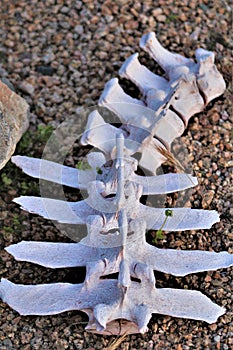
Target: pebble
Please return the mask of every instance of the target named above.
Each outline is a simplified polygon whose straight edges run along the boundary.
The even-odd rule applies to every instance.
[[[163,12],[162,8],[157,8],[152,11],[152,15],[156,17],[157,16],[162,14]]]
[[[201,28],[200,27],[196,27],[194,31],[189,35],[189,39],[195,41],[197,41],[201,32]]]
[[[18,84],[18,88],[23,92],[27,94],[32,96],[34,93],[35,87],[31,84],[26,81],[22,81],[22,82]]]
[[[60,11],[60,12],[65,14],[69,13],[70,10],[69,7],[65,6],[63,6]]]
[[[76,25],[74,29],[74,30],[77,34],[82,35],[84,31],[84,29],[82,25]]]
[[[166,20],[166,16],[164,15],[157,15],[156,18],[157,21],[160,22],[165,22]]]
[[[42,61],[46,64],[48,64],[55,60],[55,55],[51,52],[46,54],[45,54],[42,59],[44,60]]]
[[[218,335],[214,337],[214,341],[217,343],[220,342],[221,337]]]
[[[41,65],[40,66],[36,66],[36,68],[35,68],[37,72],[43,74],[41,75],[49,76],[53,75],[55,72],[55,71],[54,67],[49,66],[45,66]]]

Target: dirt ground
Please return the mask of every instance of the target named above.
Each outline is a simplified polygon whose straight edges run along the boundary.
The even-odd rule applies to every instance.
[[[17,92],[27,100],[31,109],[30,128],[17,147],[16,154],[40,157],[51,131],[70,115],[74,115],[79,107],[88,107],[96,105],[106,82],[113,77],[117,77],[119,68],[127,57],[136,52],[140,52],[140,61],[155,73],[163,74],[161,70],[139,47],[139,40],[143,34],[154,31],[162,45],[172,51],[194,58],[195,48],[202,47],[215,52],[217,66],[226,81],[227,89],[223,96],[210,103],[203,112],[193,117],[181,141],[188,149],[194,174],[198,177],[199,185],[192,193],[190,200],[193,208],[215,209],[221,214],[221,221],[209,230],[190,231],[166,234],[166,238],[158,243],[158,247],[232,252],[232,214],[232,100],[232,1],[160,0],[137,1],[57,0],[1,1],[0,20],[0,76],[8,79],[14,86]],[[126,336],[117,349],[127,350],[142,349],[171,350],[203,349],[220,350],[231,349],[233,345],[232,298],[232,282],[233,272],[231,268],[205,273],[192,274],[181,279],[162,274],[156,274],[158,286],[200,290],[218,304],[226,308],[226,313],[214,324],[159,315],[154,315],[149,324],[149,330],[147,334]],[[39,195],[38,181],[27,176],[9,162],[0,172],[0,275],[16,283],[27,284],[81,281],[84,273],[78,269],[61,269],[53,271],[33,264],[17,262],[3,249],[11,244],[26,240],[67,242],[71,241],[49,221],[20,210],[11,200],[20,195]],[[0,302],[0,350],[62,349],[110,349],[115,337],[101,336],[86,332],[87,316],[76,311],[45,317],[22,317],[5,304]],[[74,167],[82,151],[77,144],[76,149],[66,160],[67,164]],[[121,78],[122,87],[134,97],[139,93],[132,84]],[[66,194],[74,199],[77,193]]]

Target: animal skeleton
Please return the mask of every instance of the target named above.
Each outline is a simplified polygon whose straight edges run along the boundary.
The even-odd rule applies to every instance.
[[[87,271],[84,283],[78,284],[59,283],[27,286],[14,284],[4,278],[0,284],[0,297],[22,315],[50,315],[69,310],[82,310],[90,317],[86,329],[103,334],[143,333],[147,331],[147,325],[153,312],[179,317],[201,320],[211,323],[226,311],[200,292],[196,291],[167,288],[157,288],[153,270],[178,276],[232,266],[233,256],[225,252],[186,251],[167,249],[160,249],[147,243],[145,239],[145,231],[151,229],[157,230],[163,225],[167,208],[154,208],[144,205],[139,201],[142,195],[168,193],[183,190],[197,185],[197,179],[189,174],[172,174],[156,175],[156,170],[166,159],[166,154],[170,154],[170,147],[173,140],[182,134],[191,116],[203,110],[207,103],[224,92],[225,82],[214,64],[214,54],[203,49],[196,50],[196,62],[177,54],[171,53],[162,47],[157,40],[153,32],[142,37],[140,44],[160,65],[166,73],[166,78],[155,75],[139,63],[137,53],[128,58],[120,70],[120,75],[129,79],[137,85],[143,96],[142,100],[134,99],[126,94],[120,86],[117,79],[112,79],[107,83],[98,103],[119,116],[122,125],[118,128],[105,122],[100,113],[96,110],[89,115],[87,126],[81,140],[82,145],[90,144],[98,148],[101,152],[93,152],[86,157],[92,168],[87,170],[75,169],[46,160],[17,156],[12,157],[12,161],[28,175],[88,191],[87,199],[76,202],[67,202],[54,199],[34,197],[21,197],[14,200],[25,210],[62,223],[83,224],[87,225],[88,235],[78,243],[21,242],[5,249],[18,260],[31,262],[50,268],[85,266]],[[177,231],[209,228],[220,219],[216,211],[185,208],[170,208],[172,214],[164,225],[164,231]],[[148,171],[151,176],[140,176],[135,173],[138,165]],[[118,272],[118,279],[107,279],[102,277]],[[142,155],[138,162],[133,156],[137,151]]]

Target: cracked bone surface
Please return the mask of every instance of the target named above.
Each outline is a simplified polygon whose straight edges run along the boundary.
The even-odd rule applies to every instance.
[[[166,77],[160,77],[151,72],[139,62],[137,53],[128,58],[120,70],[120,75],[132,81],[141,91],[142,99],[136,99],[126,94],[115,77],[107,83],[98,104],[116,114],[120,122],[119,128],[106,122],[101,115],[101,110],[93,111],[89,116],[87,126],[81,140],[82,145],[92,145],[99,148],[100,152],[91,152],[86,156],[91,169],[86,170],[74,169],[48,160],[19,156],[12,157],[12,161],[28,175],[75,188],[87,190],[87,198],[74,203],[55,199],[24,196],[15,199],[22,209],[62,223],[83,224],[87,225],[87,235],[78,243],[21,242],[7,247],[7,252],[13,255],[16,260],[34,263],[49,268],[87,267],[85,282],[78,284],[58,283],[26,286],[14,284],[3,278],[0,284],[0,297],[13,308],[23,315],[51,315],[70,310],[80,310],[86,312],[89,317],[89,322],[85,329],[102,334],[145,333],[152,314],[157,313],[178,317],[189,318],[213,323],[226,311],[200,292],[169,288],[157,288],[154,271],[158,271],[177,276],[229,267],[233,265],[233,255],[226,252],[217,253],[195,250],[191,251],[167,249],[160,249],[147,243],[145,239],[145,234],[147,229],[173,231],[209,228],[220,219],[216,211],[186,208],[154,208],[144,205],[140,201],[142,195],[164,194],[187,189],[197,185],[197,179],[189,174],[180,173],[156,175],[157,168],[167,159],[165,150],[169,152],[172,141],[183,133],[189,119],[192,115],[201,111],[208,102],[222,93],[225,87],[224,81],[214,64],[214,54],[201,48],[196,51],[197,63],[180,55],[172,53],[162,47],[153,33],[143,36],[140,45],[165,69]],[[137,172],[138,166],[144,167],[152,176],[139,176]],[[133,156],[136,152],[142,153],[138,162]],[[167,219],[166,210],[170,210],[173,215]],[[110,278],[112,273],[118,273],[117,279]]]

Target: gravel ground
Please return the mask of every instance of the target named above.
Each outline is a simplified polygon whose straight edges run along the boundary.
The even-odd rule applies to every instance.
[[[228,87],[224,95],[208,105],[205,111],[192,118],[185,134],[181,139],[188,149],[194,172],[199,180],[199,185],[190,196],[193,208],[217,209],[221,215],[221,221],[210,230],[174,234],[170,232],[158,246],[174,248],[210,250],[232,252],[231,216],[233,215],[231,185],[232,166],[231,149],[232,136],[231,132],[232,92],[230,85],[232,77],[232,24],[231,1],[162,0],[158,1],[115,1],[29,0],[1,1],[0,52],[0,75],[10,80],[18,93],[26,99],[31,107],[31,119],[29,131],[18,146],[17,153],[40,157],[51,128],[55,128],[66,117],[75,113],[76,108],[92,106],[96,104],[106,82],[116,76],[121,65],[130,54],[139,51],[141,62],[155,72],[162,73],[157,65],[139,49],[139,41],[142,35],[150,31],[155,31],[161,43],[171,50],[192,57],[196,48],[201,47],[215,51],[217,66],[224,76]],[[227,312],[214,324],[173,318],[161,315],[154,315],[149,325],[149,332],[144,335],[126,336],[118,349],[174,349],[178,350],[195,349],[231,349],[233,345],[232,308],[232,269],[224,269],[213,272],[203,273],[180,278],[156,273],[158,286],[194,289],[200,290],[218,304],[226,307]],[[23,174],[10,163],[1,171],[0,216],[1,223],[0,248],[0,274],[16,283],[48,283],[62,281],[73,282],[81,279],[80,270],[72,269],[53,271],[26,263],[18,263],[2,249],[9,245],[23,240],[36,240],[68,242],[68,238],[63,235],[48,221],[22,211],[11,201],[14,197],[24,194],[39,194],[37,182]],[[89,334],[84,329],[88,319],[85,315],[76,311],[50,317],[21,317],[4,303],[0,303],[0,350],[58,349],[107,349],[113,338]],[[123,87],[135,97],[138,93],[131,84],[121,79]],[[70,156],[66,162],[74,166],[75,160]],[[81,155],[83,151],[76,148],[76,156]]]

